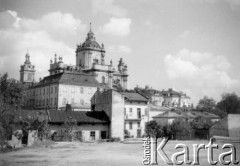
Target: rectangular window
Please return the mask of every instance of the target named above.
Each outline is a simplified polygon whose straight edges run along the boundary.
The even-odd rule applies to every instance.
[[[126,108],[124,108],[124,115],[126,115]]]
[[[137,108],[137,116],[140,120],[141,116],[141,108]]]
[[[82,99],[80,99],[80,104],[83,105],[84,105],[84,100]]]
[[[94,140],[95,140],[95,131],[91,131],[90,134],[91,139]]]
[[[55,93],[57,93],[57,86],[55,86]]]
[[[82,87],[80,87],[80,93],[83,94],[84,92],[84,88]]]
[[[51,87],[51,93],[53,93],[53,87]]]
[[[54,105],[58,104],[57,103],[57,98],[55,97],[54,101]]]
[[[66,86],[63,86],[63,91],[66,92],[67,90]]]
[[[50,105],[52,105],[52,101],[53,99],[51,97],[50,101]]]
[[[63,100],[62,105],[66,105],[66,98],[63,98]]]
[[[140,126],[140,122],[137,122],[138,126],[139,129]]]
[[[133,111],[132,108],[129,108],[129,115],[132,116],[133,115]]]
[[[129,122],[129,129],[132,129],[132,122]]]
[[[72,98],[71,101],[71,105],[74,105],[74,98]]]
[[[145,108],[145,116],[148,116],[148,110],[149,109]]]
[[[43,90],[43,95],[45,95],[45,87]]]
[[[75,93],[75,87],[72,87],[71,90],[72,93]]]
[[[92,88],[89,88],[88,90],[88,94],[91,94],[92,92]]]

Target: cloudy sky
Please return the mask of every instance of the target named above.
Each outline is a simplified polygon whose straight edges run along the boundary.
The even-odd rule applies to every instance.
[[[20,66],[24,61],[25,55],[28,49],[31,56],[31,60],[36,68],[36,79],[48,75],[49,62],[55,53],[63,57],[64,62],[70,64],[75,64],[75,52],[76,44],[81,43],[85,40],[86,34],[89,30],[89,23],[92,22],[92,29],[99,44],[104,43],[107,52],[106,57],[108,62],[112,59],[115,66],[121,56],[128,65],[129,71],[129,86],[132,88],[137,85],[142,86],[148,85],[153,88],[161,90],[171,88],[185,92],[192,97],[195,105],[200,98],[206,95],[219,101],[223,92],[235,92],[240,95],[240,1],[236,0],[126,0],[30,0],[0,0],[0,73],[8,72],[10,76],[19,79],[19,72]]]

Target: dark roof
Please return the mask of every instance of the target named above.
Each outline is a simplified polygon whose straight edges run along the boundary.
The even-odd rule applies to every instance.
[[[44,78],[37,86],[38,86],[55,83],[65,84],[74,85],[88,86],[97,87],[102,87],[107,88],[107,85],[105,84],[100,83],[95,79],[93,75],[88,74],[84,73],[79,73],[69,72],[65,71],[65,72],[49,76],[45,77]]]
[[[18,110],[14,112],[14,115],[16,115],[15,118],[15,120],[13,121],[17,122],[21,122],[22,119],[30,117],[37,118],[48,118],[46,117],[47,115],[46,110]]]
[[[66,120],[71,117],[72,118],[74,118],[77,122],[78,123],[90,124],[95,123],[109,123],[109,119],[105,112],[103,111],[60,111],[55,110],[51,111],[48,111],[49,118],[49,122],[52,123],[64,123],[65,121]]]
[[[147,98],[140,94],[136,92],[119,92],[123,95],[124,95],[125,98],[130,101],[139,101],[146,102],[149,100]]]

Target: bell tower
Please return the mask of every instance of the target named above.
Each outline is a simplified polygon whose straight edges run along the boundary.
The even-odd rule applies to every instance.
[[[27,52],[25,56],[25,61],[23,65],[21,65],[20,70],[20,80],[22,83],[33,82],[35,81],[34,76],[35,78],[35,66],[31,64],[30,60],[30,56],[28,52]]]

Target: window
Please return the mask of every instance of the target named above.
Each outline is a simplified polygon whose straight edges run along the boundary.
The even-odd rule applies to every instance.
[[[91,139],[94,140],[95,140],[95,131],[91,131],[90,134]]]
[[[73,106],[74,102],[74,98],[71,99],[71,103]]]
[[[137,122],[138,126],[139,129],[140,126],[140,122]]]
[[[64,86],[63,89],[64,92],[68,91],[67,90],[66,86]]]
[[[137,108],[137,115],[140,120],[141,117],[141,108]]]
[[[98,59],[93,59],[93,63],[99,64],[98,63]]]
[[[92,92],[92,88],[89,88],[88,90],[88,94],[91,94]]]
[[[80,93],[83,94],[84,92],[84,88],[82,87],[80,87]]]
[[[52,105],[52,101],[53,99],[51,97],[50,101],[50,105]]]
[[[66,98],[63,98],[63,100],[62,105],[66,105]]]
[[[80,99],[80,104],[83,105],[84,105],[84,100],[82,99]]]
[[[41,89],[39,89],[40,93],[41,96]]]
[[[53,93],[53,87],[51,87],[51,93]]]
[[[54,101],[54,105],[58,104],[57,103],[57,98],[55,97]]]
[[[129,129],[132,129],[132,122],[129,122]]]
[[[130,117],[131,116],[133,115],[133,111],[131,107],[129,110]]]
[[[43,106],[45,106],[45,99],[43,99]]]
[[[105,83],[105,78],[106,77],[102,76],[102,83]]]
[[[148,116],[148,110],[149,109],[145,108],[145,116]]]
[[[45,95],[45,87],[43,90],[43,95]]]
[[[75,87],[72,87],[71,90],[72,93],[76,92],[75,91]]]
[[[124,108],[124,115],[126,115],[126,108]]]

